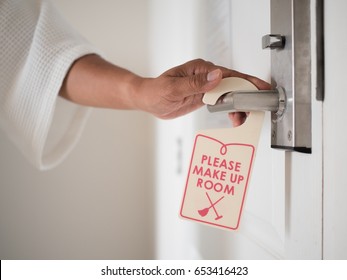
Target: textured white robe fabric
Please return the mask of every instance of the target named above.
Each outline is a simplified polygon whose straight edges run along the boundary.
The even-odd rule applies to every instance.
[[[96,49],[64,22],[51,3],[43,0],[0,0],[0,126],[19,149],[35,166],[42,170],[51,168],[63,160],[76,142],[86,120],[88,109],[64,100],[58,96],[60,88],[69,69],[75,60],[87,54],[98,53]]]

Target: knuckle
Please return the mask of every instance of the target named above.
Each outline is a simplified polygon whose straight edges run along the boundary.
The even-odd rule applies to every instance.
[[[198,58],[191,61],[193,63],[202,64],[200,63],[205,63],[205,60],[201,59],[202,58]]]
[[[188,81],[189,85],[189,88],[193,91],[195,92],[200,90],[200,89],[203,85],[204,84],[203,82],[202,75],[193,75],[195,76],[191,76]]]

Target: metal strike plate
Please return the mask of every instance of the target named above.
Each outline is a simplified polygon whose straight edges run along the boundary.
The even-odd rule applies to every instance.
[[[285,37],[285,43],[282,48],[271,49],[271,68],[272,86],[284,88],[286,95],[286,107],[281,117],[272,112],[271,145],[274,148],[296,151],[306,153],[311,153],[311,47],[310,8],[310,0],[271,0],[271,33],[281,35],[276,39]]]

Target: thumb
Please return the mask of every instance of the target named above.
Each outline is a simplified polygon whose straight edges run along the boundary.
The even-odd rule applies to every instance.
[[[220,69],[216,69],[212,71],[207,73],[200,73],[187,77],[187,81],[189,88],[190,93],[186,93],[190,95],[193,93],[204,93],[212,89],[216,86],[218,85],[221,80],[223,75],[221,70]]]
[[[207,81],[209,82],[213,82],[218,81],[222,79],[222,71],[220,69],[216,69],[212,71],[207,74]]]

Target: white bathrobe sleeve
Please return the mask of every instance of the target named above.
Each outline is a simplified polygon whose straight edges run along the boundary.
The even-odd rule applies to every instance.
[[[51,3],[43,0],[0,0],[0,126],[23,154],[36,166],[41,169],[47,169],[56,165],[64,159],[76,142],[82,130],[88,113],[88,109],[64,100],[58,96],[60,88],[69,69],[75,60],[87,54],[97,53],[96,49],[64,22]]]

